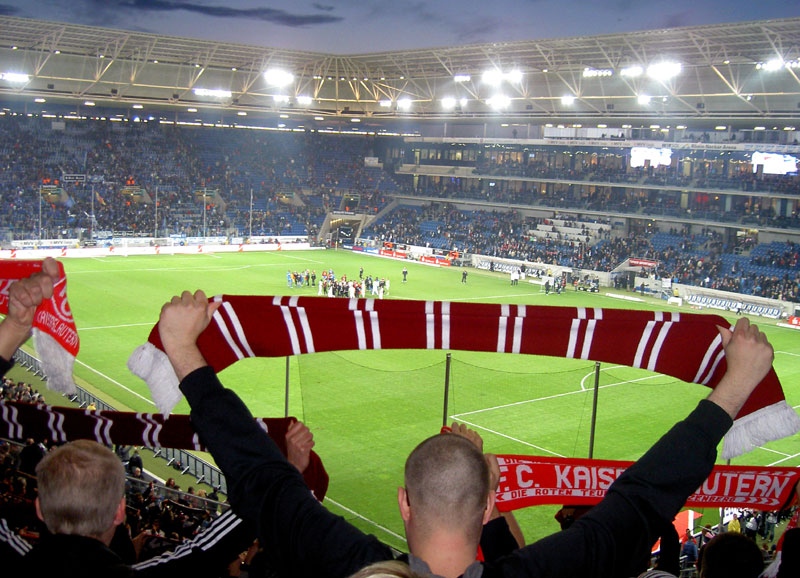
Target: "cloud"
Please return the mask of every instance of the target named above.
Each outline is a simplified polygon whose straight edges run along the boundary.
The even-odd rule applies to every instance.
[[[692,25],[696,19],[692,18],[691,11],[683,11],[665,15],[656,23],[659,28],[665,28],[682,27]]]
[[[330,12],[335,10],[335,6],[322,4],[316,2],[312,4],[313,8],[323,11]]]
[[[8,5],[4,4],[0,4],[0,16],[12,16],[18,14],[20,11],[18,7]]]
[[[292,27],[300,27],[340,22],[344,19],[338,16],[321,14],[296,14],[279,9],[267,8],[238,8],[222,5],[200,4],[202,3],[168,0],[123,0],[115,3],[118,8],[143,12],[165,12],[184,11],[217,18],[251,19]]]

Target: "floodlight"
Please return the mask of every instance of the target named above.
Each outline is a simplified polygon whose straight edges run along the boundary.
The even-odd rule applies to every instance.
[[[275,95],[274,94],[273,99],[275,103],[288,103],[289,99],[288,95]]]
[[[458,74],[454,75],[454,81],[457,82],[468,82],[471,80],[471,76],[468,74]]]
[[[279,118],[283,119],[287,119],[291,117],[287,114],[281,114],[280,113]]]
[[[297,103],[301,105],[306,106],[310,105],[313,101],[312,97],[306,95],[302,95],[297,97]]]
[[[657,130],[661,128],[661,126],[657,124],[654,124],[649,126],[649,128],[652,130]]]
[[[39,103],[45,103],[46,101],[46,99],[42,98],[36,98],[35,97],[34,102]]]
[[[143,109],[143,105],[139,104],[133,104],[132,107],[134,109]]]
[[[613,75],[613,69],[597,69],[586,67],[583,71],[583,76],[588,78],[599,77],[609,77]]]
[[[285,123],[278,123],[278,128],[284,128],[286,126]]]
[[[84,104],[86,106],[95,106],[95,102],[91,101],[84,101],[83,105]]]
[[[482,76],[482,82],[490,85],[495,86],[499,85],[502,81],[503,75],[501,71],[497,69],[492,69],[484,72]]]
[[[715,126],[715,130],[727,130],[728,127],[725,125],[717,125],[719,126]]]
[[[645,105],[649,104],[651,100],[651,96],[650,96],[646,94],[639,94],[637,98],[637,102],[641,105]]]
[[[628,124],[623,124],[622,127],[624,129],[631,129],[632,127],[632,125]]]
[[[291,84],[294,80],[294,75],[287,71],[275,68],[271,68],[264,72],[264,77],[268,84],[275,86],[282,87]]]
[[[519,69],[514,69],[505,74],[505,78],[508,82],[515,83],[520,83],[522,80],[523,74]]]
[[[626,67],[621,70],[620,74],[625,77],[637,77],[642,75],[644,71],[642,67],[637,65],[633,65],[635,66]]]
[[[794,131],[797,129],[793,126],[787,126],[782,130],[789,131]]]
[[[239,116],[243,116],[241,117],[247,116],[247,112],[243,111],[238,111],[237,114]]]
[[[687,127],[684,125],[677,125],[676,128],[678,130],[685,130]]]
[[[196,113],[197,111],[197,109],[195,108],[188,108],[187,111],[192,113]]]
[[[324,119],[324,117],[319,116],[315,116],[314,119],[316,121],[323,121]]]
[[[392,101],[387,99],[385,99],[379,101],[379,104],[381,107],[388,108],[392,106]]]
[[[575,96],[571,95],[565,95],[561,97],[561,103],[564,105],[568,106],[573,105],[576,99]]]
[[[602,128],[600,129],[607,128],[607,124],[599,124],[598,123],[597,128]]]
[[[452,97],[446,97],[441,99],[441,105],[444,109],[449,110],[455,108],[456,104],[456,99]]]
[[[361,119],[359,118],[352,118],[350,119],[352,123],[360,123],[361,121]]]
[[[397,100],[397,105],[400,110],[404,110],[406,111],[410,109],[412,105],[412,101],[410,99],[406,98],[402,98]]]
[[[4,80],[13,83],[25,83],[29,82],[30,78],[29,74],[9,72],[5,72],[0,74],[0,80]]]
[[[653,79],[662,81],[667,80],[676,76],[682,71],[682,64],[678,62],[668,61],[664,61],[659,63],[651,64],[647,70],[647,75]]]
[[[496,110],[507,108],[511,104],[511,99],[507,96],[503,94],[498,94],[493,96],[486,100],[486,104],[492,108]]]
[[[759,63],[757,66],[757,69],[762,69],[768,71],[776,71],[784,67],[785,64],[783,58],[775,58],[770,60],[763,63]]]
[[[233,95],[231,91],[219,89],[215,89],[195,88],[192,92],[197,96],[205,96],[223,98],[229,98]]]
[[[763,131],[767,129],[763,126],[757,126],[752,130],[759,131]]]

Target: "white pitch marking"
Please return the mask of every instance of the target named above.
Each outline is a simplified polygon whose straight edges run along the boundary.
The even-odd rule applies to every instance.
[[[533,293],[513,294],[509,294],[489,296],[474,297],[462,298],[457,298],[447,299],[447,301],[478,301],[488,299],[495,299],[511,297],[523,297],[539,295],[538,291]]]
[[[580,383],[581,389],[582,391],[586,391],[586,388],[584,386],[586,379],[594,375],[596,371],[590,371],[587,375],[583,377]],[[601,368],[600,371],[604,371],[626,367],[628,366],[624,366],[616,365],[618,366],[613,366],[605,368]]]
[[[566,456],[536,445],[490,429],[467,421],[459,418],[456,416],[451,416],[451,418],[455,419],[472,427],[478,429],[488,432],[535,449],[549,453],[558,457],[566,457]]]
[[[75,362],[83,366],[112,383],[116,385],[130,393],[143,400],[151,405],[155,406],[155,403],[151,400],[132,390],[122,384],[90,366],[81,361],[76,358]]]
[[[782,452],[768,448],[759,446],[759,449],[777,454],[788,457],[791,455],[783,452]]]
[[[104,329],[111,329],[131,327],[146,326],[152,326],[156,324],[153,321],[148,323],[138,323],[126,324],[111,326],[106,326],[88,327],[78,328],[78,332],[82,331]]]
[[[453,417],[465,416],[508,407],[557,398],[580,393],[584,393],[588,390],[575,390],[569,392],[533,399],[510,403],[483,409],[454,415]],[[660,374],[638,378],[600,386],[600,389],[607,388],[660,377],[664,377]]]
[[[381,530],[405,543],[406,541],[404,537],[353,510],[337,502],[328,496],[326,496],[324,501],[329,502],[351,514],[373,525]]]
[[[798,357],[800,357],[800,354],[795,353],[791,352],[781,351],[775,351],[775,353],[785,354],[788,355]]]
[[[771,467],[791,459],[800,456],[800,453],[796,453],[798,454],[789,455],[775,462],[768,464],[768,467]]]
[[[258,267],[282,267],[286,265],[286,261],[282,263],[273,263],[251,264],[233,267],[173,267],[151,268],[121,269],[114,270],[113,273],[143,272],[164,272],[187,271],[195,271],[199,272],[212,271],[235,271]],[[86,274],[93,274],[98,273],[107,275],[108,271],[92,270],[86,270],[84,271],[71,271],[69,275]],[[311,261],[317,263],[323,263],[318,261]]]

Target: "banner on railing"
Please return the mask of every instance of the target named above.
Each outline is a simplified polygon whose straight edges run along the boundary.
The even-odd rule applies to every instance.
[[[632,462],[622,461],[540,457],[511,455],[497,455],[501,473],[497,501],[498,510],[508,511],[536,505],[551,504],[594,505],[600,502],[611,485]],[[787,467],[733,466],[716,466],[709,477],[686,502],[687,507],[701,508],[712,507],[732,507],[762,510],[778,510],[787,502],[800,477],[800,469]]]

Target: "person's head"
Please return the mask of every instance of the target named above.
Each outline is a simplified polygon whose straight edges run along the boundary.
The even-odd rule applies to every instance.
[[[444,434],[439,434],[424,441],[413,450],[406,462],[405,469],[405,488],[399,488],[398,500],[410,547],[413,552],[417,542],[427,540],[435,531],[461,532],[466,541],[478,543],[483,523],[487,520],[493,506],[494,492],[489,492],[489,469],[483,455],[472,442],[461,436]]]
[[[36,467],[39,495],[36,501],[37,514],[52,534],[72,534],[93,537],[103,541],[110,540],[116,526],[124,520],[125,514],[124,487],[125,479],[123,466],[117,456],[100,444],[87,440],[80,440],[63,445],[46,455]]]
[[[757,578],[763,570],[763,557],[757,544],[751,539],[744,535],[737,532],[726,532],[716,536],[708,542],[702,550],[698,564],[700,578],[729,578],[734,575],[740,578]]]

